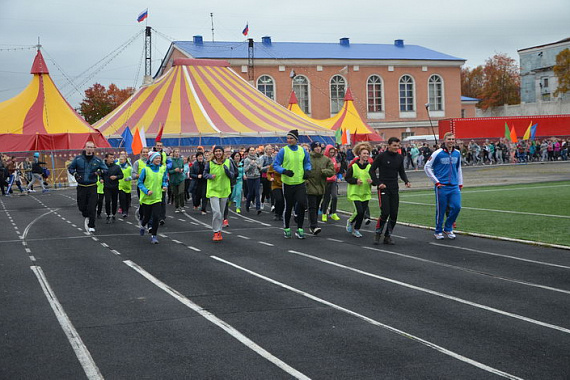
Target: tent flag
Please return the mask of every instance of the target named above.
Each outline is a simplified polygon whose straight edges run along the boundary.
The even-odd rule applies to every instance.
[[[344,130],[342,130],[341,135],[341,143],[342,145],[346,145],[348,144],[347,142],[347,138],[346,131]]]
[[[132,154],[133,152],[132,148],[133,140],[133,136],[128,126],[126,126],[121,136],[122,136],[123,142],[123,146],[127,152],[127,153]]]
[[[162,137],[163,132],[165,123],[162,123],[162,124],[157,135],[155,139],[155,143],[158,142],[160,142]]]
[[[533,140],[535,139],[535,136],[537,128],[538,123],[534,124],[531,128],[530,139]]]
[[[142,149],[143,145],[141,140],[141,136],[139,132],[138,127],[136,127],[134,135],[132,138],[132,142],[131,147],[132,154],[139,155]]]
[[[142,147],[147,147],[146,137],[144,127],[141,127],[139,130],[140,139],[142,144]]]
[[[505,123],[505,129],[504,138],[507,140],[511,140],[511,135],[510,131],[506,122]]]
[[[516,133],[514,126],[512,126],[510,132],[510,139],[513,143],[517,143],[518,141]]]
[[[341,128],[338,128],[335,132],[335,141],[337,144],[341,144],[342,142],[342,132]]]
[[[529,140],[530,138],[531,131],[532,125],[532,121],[531,121],[525,132],[523,136],[523,140]]]
[[[348,127],[346,130],[346,136],[347,134],[346,140],[347,138],[347,144],[350,145],[351,143],[351,135],[350,130]]]

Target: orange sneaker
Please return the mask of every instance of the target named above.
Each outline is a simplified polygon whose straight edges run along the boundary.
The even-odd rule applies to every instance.
[[[222,236],[221,232],[215,232],[213,237],[213,241],[220,241],[222,240]]]
[[[227,219],[224,219],[223,222],[223,228],[225,228],[229,226],[229,223]]]

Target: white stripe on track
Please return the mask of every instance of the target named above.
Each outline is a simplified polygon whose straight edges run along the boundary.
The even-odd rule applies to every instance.
[[[464,299],[435,291],[430,289],[424,288],[385,277],[377,275],[344,265],[317,257],[293,250],[287,251],[316,261],[317,261],[331,265],[370,277],[411,289],[460,303],[473,307],[488,311],[537,325],[570,334],[570,329],[544,322],[505,311],[488,306],[469,301]]]
[[[57,318],[75,353],[88,379],[103,379],[103,377],[99,370],[90,353],[72,324],[49,284],[40,266],[32,266],[31,268],[37,278],[48,301]]]
[[[437,351],[456,359],[469,364],[486,371],[509,379],[522,379],[508,373],[504,372],[471,359],[428,341],[406,332],[380,322],[348,309],[305,292],[293,287],[247,269],[238,265],[215,256],[210,256],[211,258],[231,266],[261,279],[315,301],[365,321],[371,324],[385,329],[389,331],[422,344]]]
[[[148,280],[174,298],[229,334],[234,338],[259,355],[274,364],[281,369],[297,379],[308,379],[310,378],[290,366],[276,357],[248,338],[226,322],[220,319],[193,302],[177,291],[156,278],[132,261],[128,260],[123,262],[136,271]]]
[[[542,186],[532,186],[524,185],[519,188],[515,187],[505,188],[487,189],[475,190],[466,190],[463,187],[462,194],[466,194],[488,192],[494,192],[520,190],[529,191],[533,189],[544,189],[560,187],[570,187],[570,185],[564,185]],[[432,193],[416,194],[407,194],[403,195],[401,194],[400,200],[410,197],[434,196]]]
[[[27,225],[21,237],[21,239],[26,239],[28,233],[32,225],[38,221],[41,218],[49,214],[54,212],[56,210],[51,210],[41,215],[36,218],[31,222]]]

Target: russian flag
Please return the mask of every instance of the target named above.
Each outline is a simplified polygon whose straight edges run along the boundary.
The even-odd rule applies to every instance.
[[[145,20],[148,16],[148,8],[147,8],[138,15],[137,20],[139,23]]]
[[[242,32],[243,35],[246,36],[247,36],[249,31],[248,22]]]

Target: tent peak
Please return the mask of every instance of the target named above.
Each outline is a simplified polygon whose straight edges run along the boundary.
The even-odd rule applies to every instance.
[[[289,102],[288,104],[298,104],[298,101],[296,95],[294,91],[291,91]]]
[[[347,88],[347,90],[345,94],[344,101],[354,101],[354,99],[352,93],[350,89],[350,88],[351,87]]]
[[[38,50],[31,69],[31,74],[49,74],[49,71],[40,50],[38,48]]]

